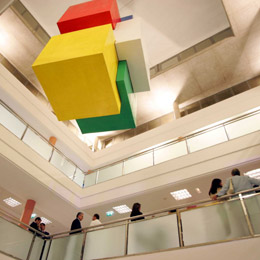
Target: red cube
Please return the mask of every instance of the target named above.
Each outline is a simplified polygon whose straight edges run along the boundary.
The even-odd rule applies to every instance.
[[[114,30],[118,21],[120,23],[120,17],[118,8],[116,0],[94,0],[92,1],[72,6],[70,6],[59,20],[57,24],[59,28],[61,34],[79,30],[98,26],[107,24],[111,23]]]

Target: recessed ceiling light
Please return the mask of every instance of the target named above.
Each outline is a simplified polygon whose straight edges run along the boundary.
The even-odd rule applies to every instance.
[[[248,176],[252,178],[260,179],[260,168],[256,169],[246,172],[244,175]]]
[[[38,215],[36,213],[32,213],[31,218],[31,219],[36,217]]]
[[[42,219],[41,223],[49,224],[52,223],[51,221],[44,217],[41,217],[41,221]]]
[[[195,189],[198,194],[201,194],[202,193],[200,189],[198,188]]]
[[[10,197],[3,200],[6,204],[7,204],[12,207],[15,207],[21,204],[21,203]]]
[[[171,191],[171,195],[177,200],[180,200],[185,199],[191,197],[192,197],[190,193],[189,193],[187,189],[182,189],[184,190],[180,190],[172,192]]]
[[[108,217],[114,215],[114,211],[107,211],[106,213],[106,217],[107,215]]]
[[[118,206],[112,208],[117,211],[119,214],[123,214],[126,213],[131,212],[131,209],[126,205],[122,205]]]

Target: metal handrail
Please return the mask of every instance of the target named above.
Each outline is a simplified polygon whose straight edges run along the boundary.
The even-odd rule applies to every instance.
[[[147,217],[160,214],[162,213],[166,213],[173,210],[179,210],[191,206],[203,204],[211,202],[215,202],[215,204],[222,203],[224,200],[232,198],[232,200],[239,200],[239,199],[238,195],[259,190],[260,192],[260,187],[250,189],[238,192],[233,194],[221,196],[217,200],[207,199],[202,200],[195,202],[191,202],[179,205],[180,206],[174,207],[170,207],[154,211],[149,212],[142,215],[131,217],[127,217],[112,221],[111,221],[94,226],[87,227],[71,231],[71,230],[58,233],[50,235],[53,239],[53,237],[63,235],[68,233],[81,231],[84,232],[88,232],[97,228],[99,229],[97,230],[105,229],[107,226],[115,224],[122,222],[134,220],[134,219],[142,217]],[[256,194],[252,194],[253,196],[260,195],[260,194],[254,193]],[[192,208],[188,210],[192,210],[194,208]],[[146,221],[144,220],[146,219],[142,220],[140,221]]]
[[[21,224],[26,227],[35,231],[34,235],[31,242],[28,254],[26,259],[29,260],[35,241],[37,234],[39,234],[39,238],[44,239],[50,239],[50,242],[47,248],[47,256],[50,250],[52,241],[61,238],[68,237],[71,233],[78,232],[84,232],[82,243],[81,254],[81,259],[83,259],[86,240],[86,237],[89,232],[100,230],[108,228],[109,225],[113,227],[117,226],[125,226],[126,233],[125,238],[125,243],[124,256],[128,255],[128,233],[130,221],[142,217],[147,217],[169,212],[175,210],[176,210],[177,218],[178,229],[179,247],[166,249],[166,250],[170,250],[179,248],[190,247],[213,244],[221,242],[232,241],[247,238],[260,237],[260,235],[255,234],[253,228],[250,218],[248,214],[246,204],[245,206],[244,197],[240,194],[244,194],[251,193],[250,196],[255,196],[260,195],[252,192],[260,190],[260,186],[256,188],[250,189],[235,193],[236,194],[227,195],[220,197],[218,201],[210,204],[207,203],[213,201],[209,199],[200,200],[196,202],[188,203],[183,204],[176,207],[171,207],[149,212],[145,214],[133,217],[122,218],[122,219],[112,221],[98,225],[75,230],[71,230],[50,235],[46,235],[33,228],[26,224],[18,220],[14,217],[0,210],[0,216],[7,220],[8,222],[16,224]],[[216,205],[231,201],[235,201],[240,200],[244,215],[246,220],[250,235],[242,236],[231,239],[221,240],[217,241],[200,243],[186,246],[183,241],[183,233],[181,221],[181,213],[188,210],[192,210],[200,208],[205,207]],[[187,207],[196,205],[196,207],[188,209]],[[165,215],[160,215],[156,218],[165,217]],[[41,253],[45,248],[45,244],[44,242]],[[156,251],[150,251],[146,253],[158,252]],[[148,219],[145,219],[138,222],[150,220]],[[1,253],[8,255],[9,254],[1,251]],[[137,255],[144,253],[134,254]]]

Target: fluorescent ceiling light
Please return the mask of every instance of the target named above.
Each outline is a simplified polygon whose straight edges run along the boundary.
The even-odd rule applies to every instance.
[[[250,177],[253,178],[260,179],[260,168],[256,169],[246,172],[245,175]]]
[[[15,207],[21,204],[21,203],[10,197],[3,200],[7,205],[8,205],[12,207]]]
[[[184,190],[180,190],[169,193],[175,198],[173,199],[180,200],[192,197],[190,193],[189,193],[187,189],[182,189]]]
[[[52,223],[51,221],[44,217],[41,217],[41,221],[42,219],[41,223],[49,224]]]
[[[126,213],[131,212],[131,209],[126,205],[122,205],[118,206],[112,208],[120,214],[122,214]]]

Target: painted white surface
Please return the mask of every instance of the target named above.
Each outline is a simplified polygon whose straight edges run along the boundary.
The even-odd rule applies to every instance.
[[[224,260],[228,259],[233,260],[255,260],[259,259],[260,251],[259,242],[260,244],[260,238],[254,238],[252,239],[247,239],[236,241],[206,246],[197,247],[184,249],[161,252],[150,254],[135,256],[130,256],[126,258],[116,258],[119,260],[127,259],[128,260],[156,260],[160,259],[167,260],[177,259],[186,260],[209,260],[207,259],[216,260],[222,259]]]
[[[115,43],[118,57],[119,60],[126,60],[127,62],[132,84],[134,92],[141,92],[150,90],[150,72],[148,67],[147,60],[146,50],[142,41],[141,24],[140,19],[133,19],[125,22],[118,23],[116,28],[114,32],[116,41]]]

